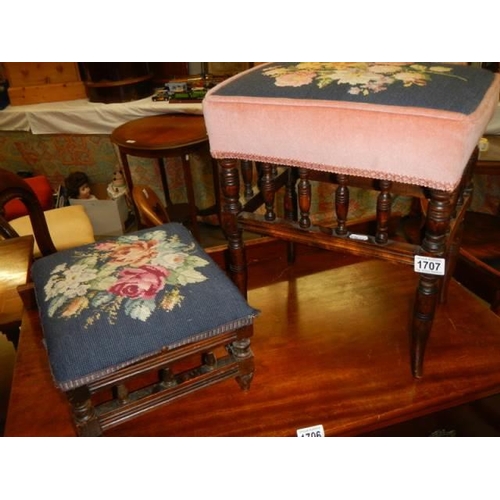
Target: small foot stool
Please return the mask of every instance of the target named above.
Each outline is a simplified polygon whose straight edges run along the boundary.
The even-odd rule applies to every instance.
[[[56,386],[65,392],[71,405],[77,433],[82,436],[96,436],[125,421],[188,394],[194,397],[197,390],[234,376],[242,389],[249,389],[254,369],[250,341],[254,318],[258,312],[249,306],[235,285],[201,248],[186,228],[176,222],[50,255],[35,262],[31,270],[49,362]]]
[[[472,168],[476,146],[497,106],[500,89],[500,76],[481,69],[457,65],[428,63],[268,63],[239,74],[214,87],[204,98],[203,107],[212,157],[219,159],[223,226],[227,236],[231,274],[241,291],[246,292],[247,276],[242,229],[295,242],[413,265],[419,276],[411,329],[411,371],[416,378],[422,376],[424,352],[438,299],[446,300],[446,285],[458,253],[463,217],[470,201]],[[388,228],[393,192],[426,198],[429,204],[424,238],[420,246],[390,240]],[[352,234],[347,223],[351,184],[376,191],[376,234]],[[335,228],[314,226],[311,221],[311,180],[332,182],[337,185],[333,204],[337,219]],[[252,163],[258,163],[258,193],[251,199]],[[285,192],[282,213],[275,208],[276,194],[281,187]],[[244,183],[245,203],[240,202],[240,173]],[[254,213],[259,205],[265,208],[265,214]]]

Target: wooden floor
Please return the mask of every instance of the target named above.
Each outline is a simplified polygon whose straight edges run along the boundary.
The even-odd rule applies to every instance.
[[[250,267],[249,303],[263,312],[256,321],[252,347],[257,368],[250,391],[242,392],[233,380],[223,382],[110,430],[108,436],[295,436],[297,429],[322,424],[327,436],[352,435],[498,435],[498,395],[500,390],[500,318],[491,312],[487,305],[454,280],[451,284],[449,302],[438,309],[426,357],[423,380],[416,381],[410,374],[407,332],[409,313],[415,290],[416,276],[410,268],[374,260],[366,260],[300,247],[296,264],[291,267],[286,261],[283,243],[274,243],[274,250],[263,253],[259,244],[249,245]],[[65,400],[52,386],[39,332],[29,328],[29,317],[20,341],[18,362],[5,432],[5,436],[74,436]]]

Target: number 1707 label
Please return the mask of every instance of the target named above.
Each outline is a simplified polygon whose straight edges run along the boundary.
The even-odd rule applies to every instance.
[[[437,275],[445,275],[445,258],[436,258],[424,256],[416,255],[414,259],[414,271],[420,273],[432,274]]]

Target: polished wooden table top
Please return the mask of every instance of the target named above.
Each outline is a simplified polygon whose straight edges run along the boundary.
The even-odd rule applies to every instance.
[[[17,287],[26,283],[28,278],[28,273],[33,255],[33,236],[25,236],[23,237],[4,240],[0,240],[0,327],[8,327],[21,320],[23,308],[22,302],[17,291]]]
[[[296,263],[290,267],[286,261],[285,243],[279,242],[283,245],[279,260],[254,258],[251,245],[247,247],[251,264],[249,302],[263,312],[256,322],[252,345],[256,366],[255,376],[249,392],[242,392],[233,380],[225,381],[110,430],[109,436],[295,436],[297,429],[322,424],[327,436],[363,434],[500,392],[500,318],[491,312],[488,307],[455,281],[451,282],[448,304],[438,308],[423,378],[417,381],[411,375],[408,362],[408,339],[404,329],[415,292],[415,274],[408,267],[376,260],[364,260],[314,249],[299,250]],[[65,397],[53,387],[44,349],[36,311],[24,315],[5,432],[5,436],[74,436]]]
[[[187,147],[206,142],[208,139],[203,116],[191,115],[173,115],[169,114],[146,117],[130,121],[116,128],[111,135],[111,141],[129,154],[137,156],[148,156],[151,152],[156,156],[162,152],[166,153],[170,150]]]
[[[197,221],[197,215],[208,215],[218,213],[218,193],[215,185],[216,201],[215,206],[202,210],[197,208],[193,184],[189,155],[193,153],[208,149],[208,138],[203,115],[181,115],[166,114],[145,117],[130,121],[116,128],[112,133],[110,139],[118,148],[121,162],[129,190],[132,194],[134,183],[127,155],[138,157],[155,159],[158,165],[167,211],[171,219],[181,222],[190,221],[191,229],[199,241],[200,237]],[[172,203],[164,158],[181,157],[187,200],[187,204],[177,203]],[[132,198],[137,220],[140,220],[140,212],[133,197]],[[217,174],[215,161],[211,163],[215,183]]]

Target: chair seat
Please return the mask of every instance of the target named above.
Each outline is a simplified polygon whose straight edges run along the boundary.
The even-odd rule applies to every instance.
[[[155,191],[148,186],[142,185],[135,185],[132,191],[133,200],[138,210],[140,217],[140,223],[145,227],[152,227],[164,224],[171,220],[166,208],[162,203]],[[173,219],[178,221],[180,219]]]
[[[213,157],[252,160],[404,183],[453,192],[459,183],[468,160],[497,106],[500,89],[500,75],[466,66],[436,63],[270,63],[252,69],[223,82],[209,92],[202,103]]]
[[[175,222],[51,255],[34,263],[32,274],[49,359],[56,386],[65,391],[91,383],[107,375],[147,357],[190,343],[217,336],[252,323],[257,311],[249,306],[237,288],[195,241],[187,229]]]
[[[83,206],[68,206],[45,211],[44,213],[51,237],[57,250],[65,250],[87,244],[93,243],[95,239],[92,225],[87,215]],[[12,227],[20,236],[33,235],[33,228],[29,216],[26,215],[8,222]],[[34,246],[34,258],[40,258],[41,254],[36,240]]]

